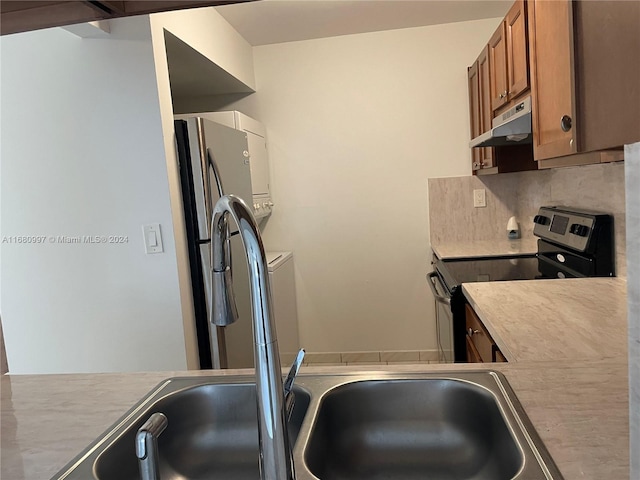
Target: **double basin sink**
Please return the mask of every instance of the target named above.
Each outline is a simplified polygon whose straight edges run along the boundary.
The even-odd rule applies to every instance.
[[[288,425],[297,480],[395,479],[481,480],[549,480],[562,478],[503,375],[492,371],[425,374],[363,373],[328,375],[298,375],[294,389],[296,399]],[[253,376],[171,378],[161,383],[51,480],[138,480],[140,476],[135,448],[136,432],[153,413],[161,412],[168,418],[168,426],[158,439],[160,480],[259,480],[258,439],[255,386]]]

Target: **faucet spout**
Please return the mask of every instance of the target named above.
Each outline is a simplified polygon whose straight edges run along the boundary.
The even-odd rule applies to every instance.
[[[225,250],[228,237],[227,218],[230,214],[239,227],[239,233],[244,247],[249,273],[253,319],[254,353],[258,417],[261,480],[294,480],[295,476],[291,449],[286,426],[286,408],[283,391],[282,375],[271,303],[271,295],[268,279],[268,271],[263,245],[255,219],[242,199],[233,195],[221,196],[213,211],[212,226],[211,252],[213,276],[225,277],[225,281],[218,282],[218,288],[226,288],[229,292],[230,286],[226,273],[230,267],[225,260],[228,256]],[[211,322],[217,325],[226,325],[226,316],[222,313],[227,306],[228,295],[224,292],[212,293],[213,305],[211,309]]]

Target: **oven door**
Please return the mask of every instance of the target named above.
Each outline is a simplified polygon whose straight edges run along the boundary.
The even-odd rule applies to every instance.
[[[443,284],[437,272],[433,271],[427,275],[427,280],[435,299],[436,323],[436,334],[439,356],[440,363],[450,363],[454,362],[453,327],[453,316],[451,308],[451,296]]]

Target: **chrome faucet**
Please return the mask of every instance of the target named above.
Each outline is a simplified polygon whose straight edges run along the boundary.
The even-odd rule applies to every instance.
[[[246,255],[250,281],[253,319],[254,354],[258,416],[259,448],[260,452],[259,461],[262,480],[295,480],[292,454],[288,437],[281,367],[275,330],[270,288],[267,278],[267,264],[262,242],[255,219],[243,200],[233,195],[227,195],[220,198],[214,207],[211,229],[212,286],[214,290],[212,297],[211,322],[224,327],[238,318],[230,312],[235,312],[228,252],[228,237],[227,218],[230,214],[237,224]]]

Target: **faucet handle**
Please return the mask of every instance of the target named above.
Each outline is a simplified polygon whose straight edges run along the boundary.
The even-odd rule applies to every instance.
[[[287,421],[290,421],[294,406],[295,406],[295,394],[293,391],[293,385],[305,355],[305,349],[300,349],[291,367],[287,376],[284,381],[284,393],[286,416]]]
[[[167,418],[163,413],[157,412],[152,415],[137,432],[136,437],[136,455],[139,461],[139,469],[142,480],[160,480],[159,460],[157,443],[158,437],[166,428],[168,424]]]
[[[294,382],[304,358],[305,354],[305,349],[300,349],[289,371],[287,376],[284,381],[284,395],[286,396],[292,390]]]

